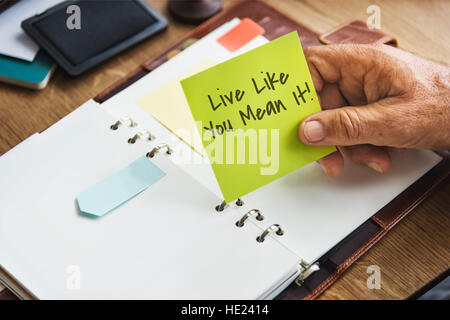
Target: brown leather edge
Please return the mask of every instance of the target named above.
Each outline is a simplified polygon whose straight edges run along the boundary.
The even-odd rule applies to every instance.
[[[111,93],[111,92],[115,92],[125,83],[135,78],[135,75],[145,70],[151,72],[155,68],[154,64],[159,61],[164,60],[166,55],[168,51],[173,50],[180,47],[183,42],[188,39],[193,37],[192,35],[203,29],[208,29],[208,25],[213,25],[216,21],[226,15],[229,11],[238,6],[242,4],[245,0],[236,3],[226,10],[219,13],[212,18],[208,20],[201,24],[193,30],[172,45],[167,47],[168,49],[155,57],[143,63],[143,65],[138,67],[138,68],[128,74],[123,78],[115,82],[93,98],[93,100],[100,103],[104,102]]]
[[[0,292],[0,301],[5,300],[20,300],[17,296],[12,293],[12,292],[5,288],[4,290]]]
[[[365,32],[374,34],[379,36],[379,39],[372,43],[380,43],[397,47],[397,40],[393,37],[379,30],[375,29],[371,30],[363,22],[359,20],[353,20],[342,24],[321,35],[320,35],[319,39],[322,43],[327,45],[332,44],[338,44],[344,42],[338,42],[328,39],[331,37],[344,32],[344,30],[352,26],[356,25],[361,28],[365,29],[364,33]],[[355,41],[354,44],[359,42]],[[349,43],[348,41],[344,43]]]
[[[376,214],[371,218],[382,227],[372,238],[359,248],[348,258],[336,268],[334,272],[308,295],[303,300],[311,300],[315,299],[320,295],[336,281],[351,265],[372,247],[400,221],[406,216],[419,204],[426,198],[441,184],[449,180],[449,157],[443,154],[444,158],[438,165],[433,168],[418,182],[410,186],[405,192],[411,191],[411,187],[415,187],[417,189],[426,189],[417,198],[404,209],[398,212],[393,217],[387,224],[378,218]],[[393,210],[391,202],[383,208]],[[442,175],[442,171],[447,172]]]
[[[447,179],[449,174],[450,160],[450,153],[445,151],[436,151],[443,159],[438,165],[427,173],[418,181],[409,187],[394,199],[387,205],[378,211],[372,218],[378,225],[384,228],[388,226],[393,220],[395,220],[400,213],[405,210],[411,210],[427,197],[432,190],[427,190],[426,186],[440,183]],[[415,199],[414,203],[410,203],[411,199]],[[406,202],[409,207],[404,207]],[[397,210],[392,210],[393,207]]]
[[[12,290],[11,290],[5,285],[6,288],[1,292],[0,293],[0,300],[2,300],[4,296],[9,297],[11,294],[19,299],[26,298],[24,299],[31,300],[37,300],[37,298],[29,291],[25,288],[13,277],[2,267],[0,265],[0,273],[14,286],[20,290],[21,290],[24,297],[20,297],[14,294]],[[5,291],[9,293],[4,295]]]
[[[104,90],[94,98],[95,101],[102,102],[122,89],[125,88],[127,83],[135,81],[147,73],[152,71],[162,63],[167,60],[166,56],[169,51],[180,48],[182,43],[189,38],[197,38],[207,30],[213,29],[222,20],[226,20],[229,14],[234,11],[240,6],[249,2],[256,3],[267,7],[274,11],[292,24],[301,25],[293,19],[281,13],[272,6],[264,2],[252,0],[250,1],[242,0],[234,4],[230,7],[205,22],[183,37],[161,54],[147,61],[141,66]],[[378,213],[371,217],[382,229],[375,234],[372,238],[359,248],[348,258],[323,282],[308,295],[304,299],[308,300],[315,299],[337,280],[354,262],[366,252],[376,243],[393,227],[410,212],[421,202],[441,183],[449,176],[447,175],[438,176],[430,187],[424,186],[425,192],[405,209],[399,211],[392,215],[392,220],[388,222],[384,221]],[[330,44],[335,43],[326,39],[332,34],[336,34],[340,32],[346,27],[355,23],[361,25],[361,21],[355,20],[343,24],[321,35],[318,39],[324,44]],[[378,30],[371,30],[367,29],[366,31],[380,35],[379,39],[374,43],[382,43],[390,45],[397,46],[396,39]],[[389,203],[384,209],[388,209],[393,210]]]
[[[282,17],[284,21],[294,26],[300,27],[317,38],[317,45],[321,45],[318,39],[318,33],[305,26],[287,15],[281,12],[269,3],[257,0],[241,0],[238,1],[228,8],[217,14],[200,25],[178,41],[175,44],[155,58],[151,59],[143,64],[151,71],[161,64],[159,63],[165,60],[165,56],[169,51],[180,48],[183,42],[190,38],[194,38],[198,39],[215,29],[226,21],[227,21],[238,15],[242,9],[246,9],[245,6],[253,6],[254,10],[269,10],[275,16]]]
[[[127,87],[123,84],[130,84],[139,79],[136,75],[144,73],[145,74],[150,72],[167,60],[167,53],[173,50],[180,49],[184,41],[190,38],[199,39],[225,22],[238,15],[242,12],[253,12],[264,11],[272,14],[272,18],[278,19],[284,21],[286,25],[301,30],[300,35],[303,40],[308,39],[308,45],[321,45],[317,32],[314,31],[282,13],[271,5],[265,2],[257,0],[239,0],[231,6],[200,25],[172,45],[168,47],[165,51],[153,58],[145,62],[135,70],[128,74],[123,78],[115,82],[93,98],[97,102],[101,103],[105,101],[110,97]]]
[[[95,102],[101,103],[105,101],[113,95],[119,92],[124,89],[130,84],[138,80],[144,76],[149,72],[144,67],[140,66],[138,68],[129,73],[124,77],[115,82],[111,85],[105,89],[93,98]]]

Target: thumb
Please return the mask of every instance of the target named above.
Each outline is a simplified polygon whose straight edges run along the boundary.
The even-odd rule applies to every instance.
[[[399,132],[396,128],[396,118],[393,114],[395,108],[389,108],[378,103],[374,103],[365,106],[345,107],[327,110],[314,114],[303,120],[299,127],[298,134],[300,139],[307,145],[333,145],[346,146],[360,144],[368,144],[388,146],[396,146],[401,143],[395,140],[399,138]]]

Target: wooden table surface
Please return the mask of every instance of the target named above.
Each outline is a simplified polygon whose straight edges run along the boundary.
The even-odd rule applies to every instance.
[[[324,299],[403,299],[412,295],[449,268],[450,255],[449,248],[450,213],[450,183],[439,189],[415,210],[347,271],[341,278],[319,298]],[[148,0],[155,8],[169,18],[170,23],[167,31],[153,39],[145,42],[112,59],[88,73],[75,79],[70,78],[62,71],[58,69],[50,81],[48,87],[41,91],[33,91],[0,83],[0,155],[4,153],[34,133],[43,131],[114,82],[121,78],[147,60],[161,53],[165,48],[190,31],[194,27],[173,21],[167,13],[165,0]],[[389,0],[379,1],[357,0],[273,0],[269,2],[283,12],[320,33],[325,32],[338,25],[352,19],[366,20],[369,16],[366,12],[368,5],[377,4],[381,10],[381,30],[398,38],[399,47],[423,57],[449,65],[450,61],[450,0]],[[366,270],[369,265],[379,265],[381,272],[381,290],[369,290],[366,285],[367,275]],[[223,0],[224,8],[229,6],[235,1]]]

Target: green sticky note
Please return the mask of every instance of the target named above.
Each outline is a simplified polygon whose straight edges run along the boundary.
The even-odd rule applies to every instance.
[[[206,70],[181,81],[181,85],[198,128],[206,151],[226,202],[230,202],[301,167],[335,151],[335,147],[313,147],[305,145],[298,139],[298,127],[302,119],[321,110],[297,32],[292,32],[255,49]]]

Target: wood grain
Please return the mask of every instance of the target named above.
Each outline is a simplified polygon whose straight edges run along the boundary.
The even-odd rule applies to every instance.
[[[403,299],[408,297],[449,268],[450,254],[449,246],[450,214],[450,186],[448,183],[423,203],[346,272],[339,280],[319,298],[324,299]],[[61,70],[57,70],[46,89],[39,91],[33,91],[0,83],[0,155],[4,153],[34,133],[44,130],[144,62],[157,55],[167,47],[192,30],[194,26],[179,23],[170,18],[166,9],[166,0],[147,0],[169,19],[169,27],[167,31],[130,49],[79,78],[70,78]],[[366,21],[368,15],[365,11],[369,5],[376,4],[381,8],[381,26],[383,31],[396,37],[399,43],[399,47],[423,57],[449,65],[450,61],[450,19],[450,1],[442,0],[393,0],[389,1],[343,0],[338,1],[328,0],[266,0],[281,11],[321,33],[325,32],[342,23],[355,19]],[[367,275],[366,270],[368,265],[377,265],[381,268],[382,286],[380,290],[369,290],[366,285]],[[223,0],[224,9],[236,1]]]
[[[450,184],[447,183],[419,206],[393,229],[353,265],[326,291],[321,295],[319,299],[404,299],[413,294],[449,267],[450,256],[449,245],[450,215]],[[381,289],[369,290],[367,286],[367,266],[375,265],[379,267],[381,272]]]

